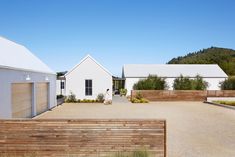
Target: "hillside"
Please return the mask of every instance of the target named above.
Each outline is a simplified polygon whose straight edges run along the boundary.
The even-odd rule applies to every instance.
[[[184,56],[180,56],[169,61],[167,64],[217,64],[229,75],[235,75],[235,50],[223,48],[213,47],[210,48],[201,50],[196,52],[190,53]]]

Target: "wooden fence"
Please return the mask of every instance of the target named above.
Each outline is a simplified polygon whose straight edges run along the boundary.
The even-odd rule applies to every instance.
[[[15,156],[13,157],[24,156],[37,157],[48,156],[53,157],[66,156],[73,157],[71,156],[82,157],[108,157],[113,156],[118,152],[133,152],[133,151],[146,149],[154,157],[166,157],[166,124],[165,120],[51,120],[41,119],[39,120],[0,120],[0,156],[8,157]]]
[[[151,101],[205,101],[207,97],[235,97],[235,90],[209,90],[205,91],[201,90],[132,90],[131,92],[131,96],[132,98],[135,97],[138,92],[145,98]]]

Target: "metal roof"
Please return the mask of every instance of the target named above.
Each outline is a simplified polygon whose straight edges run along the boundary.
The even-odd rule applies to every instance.
[[[216,64],[128,64],[123,66],[123,77],[133,77],[135,78],[148,77],[148,75],[156,75],[160,77],[164,77],[168,78],[173,77],[178,77],[181,75],[190,77],[194,77],[197,75],[199,75],[203,77],[216,78],[224,78],[228,77],[224,71]]]
[[[0,68],[14,69],[17,70],[29,71],[45,73],[55,74],[49,67],[33,54],[25,47],[9,40],[4,38],[0,36],[0,56],[1,54],[0,61]]]

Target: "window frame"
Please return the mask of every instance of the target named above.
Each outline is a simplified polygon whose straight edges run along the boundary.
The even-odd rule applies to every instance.
[[[85,96],[92,96],[93,92],[93,80],[91,79],[85,79]]]

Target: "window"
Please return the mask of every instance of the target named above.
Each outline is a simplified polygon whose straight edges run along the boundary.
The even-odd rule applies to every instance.
[[[85,80],[85,95],[87,96],[91,96],[92,94],[92,80]]]
[[[64,82],[61,81],[61,89],[64,89]]]

